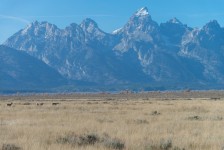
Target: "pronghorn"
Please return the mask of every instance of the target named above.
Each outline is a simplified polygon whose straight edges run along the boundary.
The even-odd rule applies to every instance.
[[[37,106],[41,106],[45,103],[37,103]]]
[[[60,103],[52,103],[52,105],[58,105]]]
[[[11,102],[12,103],[7,103],[7,106],[12,106],[13,103]]]

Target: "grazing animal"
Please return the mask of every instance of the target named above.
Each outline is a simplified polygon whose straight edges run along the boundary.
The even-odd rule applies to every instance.
[[[7,106],[12,106],[13,103],[11,102],[12,103],[7,103]]]
[[[60,103],[52,103],[52,105],[58,105]]]
[[[37,106],[41,106],[45,103],[37,103]]]

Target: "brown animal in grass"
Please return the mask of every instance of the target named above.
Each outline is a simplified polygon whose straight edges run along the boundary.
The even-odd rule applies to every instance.
[[[12,103],[7,103],[7,106],[12,106],[13,103],[11,102]]]
[[[41,106],[45,103],[37,103],[37,106]]]
[[[52,103],[52,105],[58,105],[60,103]]]

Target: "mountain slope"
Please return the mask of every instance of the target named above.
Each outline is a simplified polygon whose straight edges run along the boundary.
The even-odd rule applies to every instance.
[[[23,52],[9,48],[4,46],[0,46],[0,90],[33,90],[35,89],[44,90],[44,88],[48,88],[55,87],[62,85],[66,83],[66,80],[59,74],[54,70],[39,60]]]
[[[202,63],[204,67],[203,73],[207,78],[213,82],[222,83],[224,83],[224,69],[223,71],[224,63],[224,29],[220,27],[220,26],[217,21],[212,21],[207,24],[201,29],[194,29],[193,31],[189,32],[186,33],[183,38],[180,53],[181,55],[192,59],[200,61],[201,65]]]

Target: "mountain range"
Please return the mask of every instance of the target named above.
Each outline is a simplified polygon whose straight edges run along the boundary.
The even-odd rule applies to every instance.
[[[188,88],[195,89],[206,89],[221,88],[224,83],[224,30],[216,20],[211,21],[201,28],[193,28],[181,23],[176,17],[164,23],[159,24],[153,20],[147,8],[143,7],[133,14],[125,25],[112,33],[107,33],[100,29],[95,21],[88,18],[84,20],[79,24],[72,23],[64,29],[60,29],[56,25],[46,22],[33,22],[7,39],[0,48],[0,53],[2,57],[0,75],[3,76],[0,88],[12,88],[14,83],[30,88],[55,87],[73,86],[78,88],[84,84],[99,87],[114,87],[115,90],[120,88],[153,89],[165,89],[169,90],[176,89],[184,89]],[[18,85],[18,89],[22,88]]]

